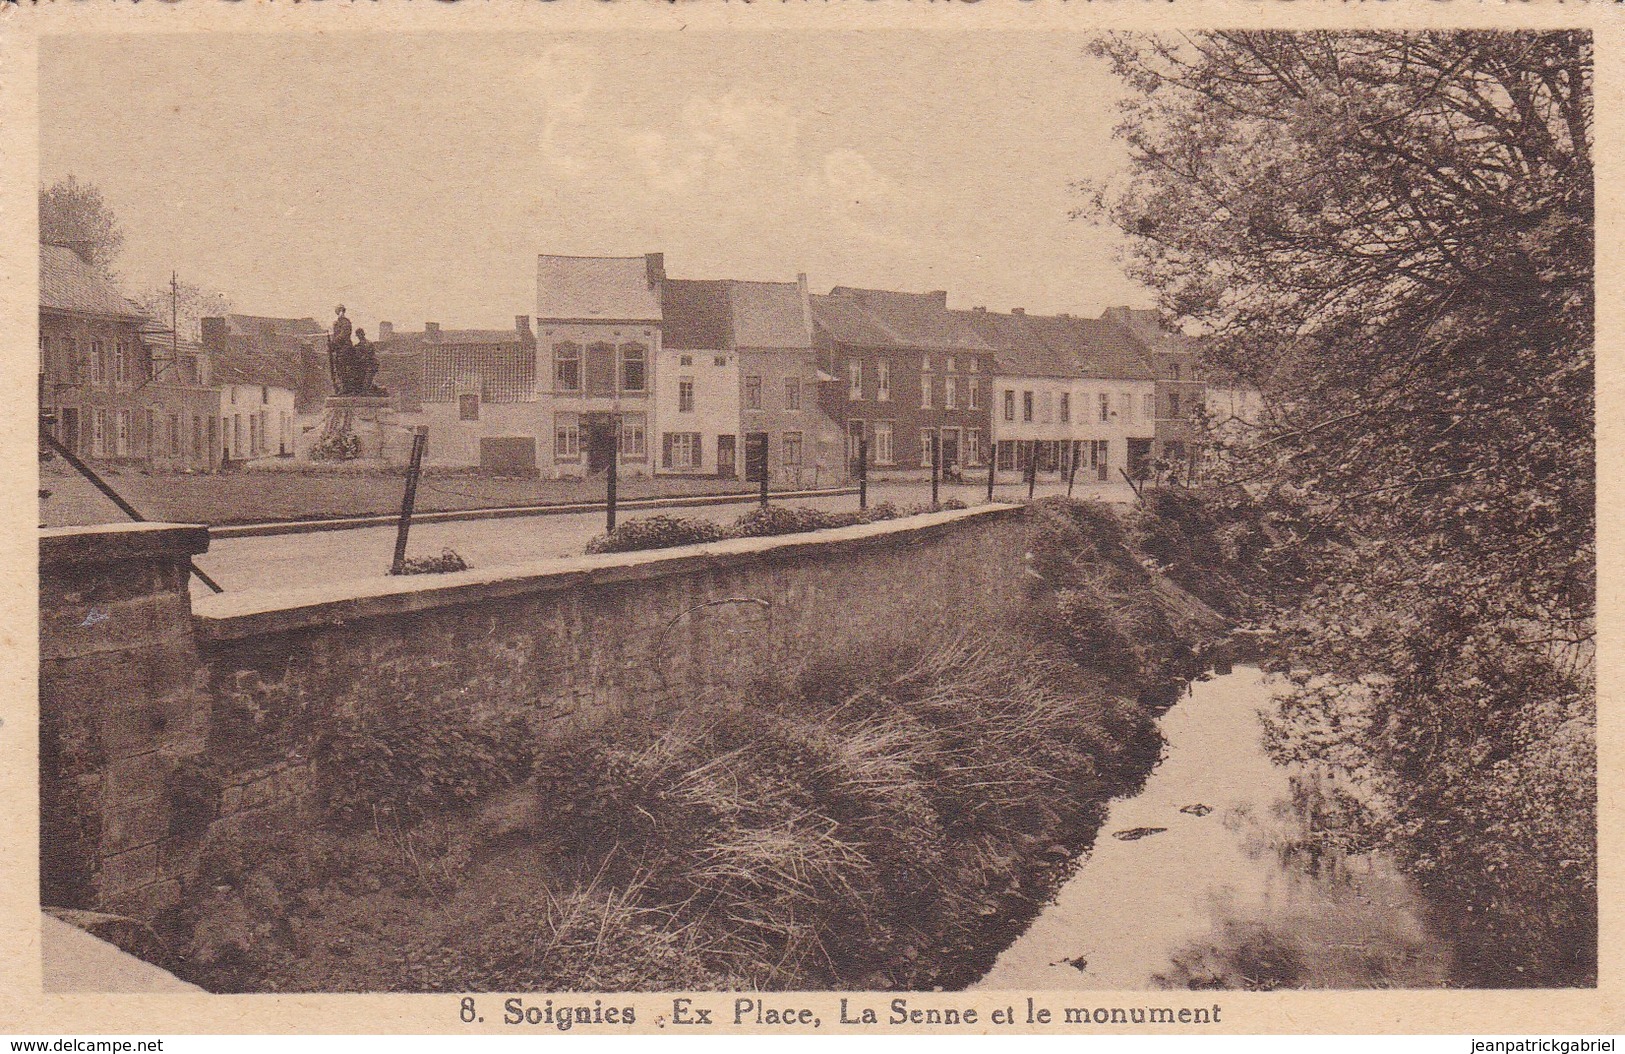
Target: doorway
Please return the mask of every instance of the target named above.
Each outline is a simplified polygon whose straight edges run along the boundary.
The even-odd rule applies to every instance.
[[[612,460],[618,455],[618,430],[616,416],[608,414],[583,415],[582,423],[585,434],[587,473],[592,476],[607,471]]]
[[[722,478],[737,478],[737,466],[736,435],[718,435],[717,440],[717,459],[716,474]]]

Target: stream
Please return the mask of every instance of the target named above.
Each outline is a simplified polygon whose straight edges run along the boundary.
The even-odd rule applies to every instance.
[[[1139,795],[1114,801],[1094,848],[1025,932],[1001,954],[976,987],[993,989],[1306,988],[1437,987],[1448,983],[1451,949],[1424,924],[1424,906],[1406,878],[1380,853],[1346,854],[1313,839],[1309,820],[1324,783],[1308,770],[1274,765],[1264,752],[1259,714],[1274,695],[1270,681],[1254,667],[1238,666],[1233,673],[1201,681],[1160,719],[1167,753]]]

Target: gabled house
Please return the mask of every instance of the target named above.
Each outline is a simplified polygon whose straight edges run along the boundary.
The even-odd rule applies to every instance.
[[[656,474],[699,474],[736,479],[739,472],[740,391],[738,358],[733,349],[728,282],[720,281],[666,280],[662,284],[662,318],[660,347],[655,360],[652,417],[658,438]]]
[[[326,355],[326,330],[312,317],[290,318],[233,313],[200,320],[201,342],[205,350],[218,359],[241,362],[274,363],[280,386],[292,387],[296,413],[302,415],[319,413],[325,398],[333,392]]]
[[[42,419],[57,440],[80,457],[178,470],[202,470],[212,466],[206,423],[214,418],[217,393],[184,372],[161,368],[144,333],[153,325],[136,304],[124,297],[107,277],[91,267],[71,246],[40,244],[39,340],[40,344],[39,406]]]
[[[1038,473],[1071,474],[1075,455],[1077,478],[1095,482],[1117,482],[1121,471],[1137,472],[1151,457],[1155,428],[1154,379],[1148,350],[1126,329],[1109,321],[1068,315],[1036,316],[1017,308],[1006,314],[977,309],[962,314],[966,322],[998,349],[991,428],[996,446],[998,471],[1024,473],[1033,458]]]
[[[738,281],[729,283],[730,328],[738,361],[740,428],[744,441],[766,444],[769,481],[785,488],[817,486],[842,479],[845,457],[842,427],[824,412],[820,397],[821,376],[814,341],[812,310],[805,275],[799,275],[795,283]],[[758,478],[755,472],[746,472],[748,479]]]
[[[536,331],[540,392],[547,394],[545,415],[552,440],[545,457],[546,474],[586,476],[604,472],[613,458],[623,472],[647,474],[651,471],[652,406],[656,380],[653,374],[661,351],[662,287],[665,280],[663,254],[654,253],[639,257],[578,257],[543,255],[538,257]]]
[[[940,464],[948,477],[985,464],[990,421],[989,402],[995,348],[958,314],[947,309],[945,291],[919,294],[836,286],[829,295],[810,297],[819,367],[830,380],[820,383],[820,407],[845,428],[846,475],[851,478],[862,438],[867,440],[871,471],[884,475],[921,476],[931,473],[933,437],[941,437]]]

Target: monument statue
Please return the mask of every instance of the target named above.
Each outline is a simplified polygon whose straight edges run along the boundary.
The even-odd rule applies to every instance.
[[[354,330],[358,342],[351,344],[352,329],[344,305],[338,305],[328,344],[330,372],[335,395],[343,397],[382,397],[388,394],[374,383],[378,365],[374,346],[366,340],[364,330]]]

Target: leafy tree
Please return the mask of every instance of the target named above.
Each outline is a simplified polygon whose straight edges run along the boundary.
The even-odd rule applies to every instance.
[[[41,241],[72,246],[94,267],[109,276],[125,239],[114,214],[104,201],[101,191],[93,184],[81,183],[71,174],[66,178],[40,190],[39,232]]]
[[[1291,536],[1310,556],[1315,587],[1281,616],[1282,666],[1315,672],[1282,707],[1281,750],[1361,772],[1374,794],[1376,821],[1446,917],[1460,918],[1463,979],[1494,984],[1568,983],[1594,977],[1595,962],[1593,225],[1591,39],[1588,33],[1263,33],[1166,38],[1112,37],[1095,46],[1130,88],[1118,134],[1131,150],[1127,176],[1092,188],[1083,214],[1109,219],[1128,234],[1132,271],[1158,290],[1165,308],[1203,334],[1205,361],[1262,389],[1268,409],[1256,433],[1224,450],[1232,475],[1304,509]],[[1336,523],[1345,543],[1310,545]]]
[[[175,325],[180,339],[196,341],[201,339],[201,319],[205,317],[219,317],[230,313],[234,306],[231,298],[222,292],[209,292],[190,282],[178,281],[174,290],[167,284],[143,293],[137,300],[149,317],[162,324],[168,324],[172,317],[172,294]]]

